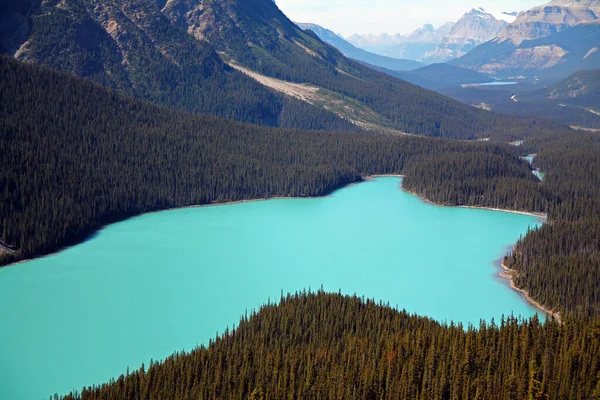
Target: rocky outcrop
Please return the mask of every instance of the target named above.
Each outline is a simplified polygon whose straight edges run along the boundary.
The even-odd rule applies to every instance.
[[[554,2],[543,6],[535,7],[524,12],[519,13],[515,21],[509,25],[497,36],[502,40],[510,40],[514,44],[518,46],[525,40],[529,40],[538,39],[556,33],[585,21],[593,21],[599,19],[593,10],[580,2],[570,2],[564,5],[556,4]]]
[[[511,40],[497,38],[477,47],[462,57],[449,62],[453,64],[503,78],[521,76],[527,79],[546,80],[550,83],[563,79],[577,71],[600,69],[600,54],[597,50],[600,46],[600,21],[595,20],[590,22],[581,22],[575,26],[564,29],[556,33],[533,40],[526,40],[517,45]]]

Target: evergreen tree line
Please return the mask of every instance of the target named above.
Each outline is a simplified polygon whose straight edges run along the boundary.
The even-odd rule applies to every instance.
[[[480,160],[492,157],[499,162],[486,171],[487,178],[501,173],[501,179],[531,179],[527,166],[519,160],[514,148],[507,146],[413,137],[285,130],[236,123],[218,118],[179,113],[134,100],[90,82],[34,65],[21,64],[5,56],[0,61],[0,118],[1,160],[0,181],[0,240],[17,248],[18,252],[5,253],[1,263],[42,255],[78,242],[103,225],[144,212],[182,206],[278,196],[319,196],[371,174],[402,173],[406,164],[425,162],[449,152]]]
[[[537,300],[548,307],[568,313],[587,314],[600,314],[600,136],[578,132],[567,135],[549,135],[532,140],[526,144],[529,151],[537,153],[533,164],[546,173],[543,182],[539,184],[540,192],[548,201],[549,223],[529,233],[519,241],[511,255],[504,260],[508,267],[517,271],[515,283],[526,290]]]
[[[361,399],[524,400],[560,399],[579,400],[600,399],[600,321],[596,319],[567,319],[561,324],[554,320],[541,324],[536,317],[522,321],[511,316],[477,326],[445,325],[367,300],[319,291],[315,294],[306,292],[282,297],[278,305],[266,305],[257,313],[242,317],[239,327],[229,330],[205,347],[198,348],[189,353],[177,353],[163,361],[124,375],[105,384],[87,388],[59,398],[63,400],[180,399]]]

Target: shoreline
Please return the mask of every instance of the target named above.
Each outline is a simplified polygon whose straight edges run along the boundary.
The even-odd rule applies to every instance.
[[[504,258],[501,259],[500,264],[502,270],[499,274],[501,277],[507,280],[511,288],[519,293],[531,304],[537,309],[547,315],[549,315],[555,319],[560,323],[562,323],[560,312],[556,311],[544,306],[540,303],[531,297],[528,291],[524,289],[517,287],[514,281],[514,277],[517,273],[517,271],[511,269],[506,266],[504,262]]]
[[[292,199],[312,199],[328,197],[334,192],[339,190],[371,180],[383,177],[389,177],[404,178],[406,175],[396,174],[376,174],[372,175],[361,176],[361,180],[343,185],[330,191],[321,196],[294,197],[288,196],[282,196],[262,198],[248,199],[226,202],[216,202],[178,207],[167,208],[160,210],[151,211],[125,218],[123,220],[104,225],[95,230],[84,240],[78,243],[62,248],[58,251],[32,258],[20,260],[0,267],[0,269],[55,255],[70,248],[78,245],[88,240],[94,236],[103,229],[110,225],[143,215],[175,210],[240,204],[254,202],[271,200]],[[526,290],[518,288],[514,282],[513,277],[516,271],[510,269],[504,265],[504,259],[502,259],[500,265],[503,270],[498,274],[509,282],[510,288],[520,293],[524,298],[527,301],[540,311],[554,318],[561,323],[560,313],[545,307],[531,297]],[[488,207],[472,206],[456,206],[439,204],[427,199],[412,191],[405,189],[400,183],[400,190],[417,197],[422,201],[434,206],[441,207],[467,208],[514,213],[536,217],[541,219],[543,224],[549,220],[547,214],[504,209]]]
[[[310,199],[330,196],[334,192],[367,181],[383,177],[389,177],[404,178],[406,175],[396,174],[375,174],[371,175],[362,176],[361,180],[343,185],[321,196],[307,197],[299,197],[283,196],[263,198],[248,199],[226,202],[216,202],[210,203],[168,208],[160,210],[151,211],[129,217],[115,223],[138,217],[144,215],[173,210],[232,205],[262,201],[284,199]],[[479,209],[514,213],[532,216],[542,219],[542,223],[546,223],[548,219],[546,214],[503,209],[489,207],[467,206],[456,206],[439,204],[425,198],[416,193],[406,189],[400,183],[400,190],[417,197],[422,201],[434,206],[441,207],[449,207]],[[543,306],[530,297],[527,292],[517,287],[512,280],[512,274],[516,273],[504,266],[502,261],[501,265],[504,270],[499,274],[510,282],[510,287],[523,295],[526,300],[541,311],[551,315],[560,321],[559,314],[543,307]],[[111,224],[101,226],[95,230],[83,241],[63,248],[55,252],[37,257],[20,260],[0,267],[5,268],[14,266],[34,260],[52,256],[84,242]]]
[[[516,210],[498,208],[481,206],[452,205],[446,205],[437,203],[427,199],[421,196],[415,192],[402,188],[402,190],[409,194],[417,196],[420,199],[428,204],[440,207],[463,208],[496,211],[512,213],[530,216],[540,218],[544,224],[548,221],[548,215],[544,213],[531,212]]]

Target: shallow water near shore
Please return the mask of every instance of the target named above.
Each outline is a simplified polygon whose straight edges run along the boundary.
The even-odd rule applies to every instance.
[[[434,206],[400,189],[401,178],[382,177],[336,191],[331,196],[311,199],[281,199],[220,206],[180,209],[148,214],[106,227],[90,240],[55,255],[0,269],[0,399],[47,399],[50,394],[63,394],[83,386],[102,383],[153,359],[161,359],[179,350],[190,350],[237,323],[242,314],[279,299],[281,294],[310,288],[363,296],[439,320],[478,324],[481,319],[499,319],[503,315],[533,316],[537,311],[497,276],[500,271],[495,262],[529,229],[542,223],[538,217],[488,210]]]

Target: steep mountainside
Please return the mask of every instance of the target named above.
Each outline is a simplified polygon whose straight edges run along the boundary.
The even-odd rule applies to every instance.
[[[407,133],[461,139],[521,137],[528,136],[539,124],[530,125],[530,121],[516,121],[482,111],[375,71],[345,57],[335,48],[323,42],[312,31],[303,31],[286,17],[271,0],[171,0],[167,2],[155,0],[106,1],[92,0],[43,1],[31,16],[32,26],[28,39],[15,53],[17,59],[38,62],[85,77],[154,103],[188,111],[212,114],[246,122],[306,129],[329,129],[356,130],[357,126],[394,133]]]
[[[6,1],[0,2],[0,53],[13,53],[27,40],[31,27],[31,15],[38,5],[39,0],[22,0],[18,1]]]
[[[458,20],[449,33],[441,39],[435,50],[426,54],[423,58],[423,62],[443,62],[463,55],[478,45],[494,38],[508,25],[505,21],[496,19],[493,15],[480,8],[471,10]]]
[[[158,104],[188,111],[218,115],[237,120],[263,124],[318,129],[329,128],[352,129],[351,125],[333,114],[324,112],[299,101],[287,98],[268,90],[253,80],[227,66],[208,43],[196,40],[172,24],[162,14],[153,0],[110,1],[88,0],[66,0],[62,1],[44,1],[30,13],[28,20],[31,28],[26,41],[11,53],[19,60],[37,62],[93,80],[107,86]],[[298,117],[300,110],[314,117],[301,121]]]
[[[444,97],[374,71],[346,58],[336,49],[322,42],[314,33],[302,30],[285,16],[271,0],[240,1],[236,0],[173,0],[168,2],[163,11],[173,22],[200,39],[209,41],[225,59],[261,75],[289,82],[313,85],[313,90],[324,89],[331,93],[339,93],[352,101],[356,101],[380,115],[384,126],[409,133],[448,137],[476,138],[484,130],[495,124],[497,117],[450,100]]]
[[[593,21],[598,18],[592,9],[586,6],[584,2],[570,2],[563,5],[552,3],[546,5],[535,7],[524,12],[519,13],[515,21],[506,27],[504,31],[500,33],[499,38],[503,40],[510,40],[513,44],[518,45],[525,40],[529,40],[538,39],[556,33],[585,21]]]
[[[452,64],[501,77],[521,76],[531,79],[535,78],[552,82],[565,78],[576,71],[596,69],[600,68],[600,23],[596,21],[579,23],[575,26],[538,39],[522,41],[518,46],[511,41],[498,38],[477,47],[463,57],[448,62]]]
[[[384,68],[396,71],[406,71],[415,69],[423,66],[423,64],[412,60],[398,59],[379,55],[356,47],[335,33],[316,24],[304,23],[295,23],[301,28],[305,30],[309,29],[316,34],[323,41],[335,47],[343,53],[346,57]]]
[[[600,114],[600,70],[590,70],[588,71],[580,71],[563,80],[540,93],[536,97],[561,103],[566,104],[578,105],[584,107],[589,107],[589,112]]]

